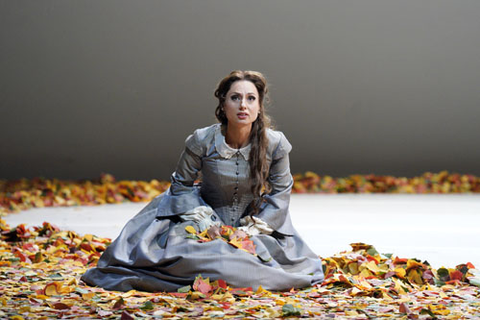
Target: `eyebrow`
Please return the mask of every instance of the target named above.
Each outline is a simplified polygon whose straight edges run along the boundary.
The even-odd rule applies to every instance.
[[[237,92],[232,92],[232,94],[237,94],[241,95],[241,93]],[[249,94],[256,95],[254,92],[250,92],[246,93]]]

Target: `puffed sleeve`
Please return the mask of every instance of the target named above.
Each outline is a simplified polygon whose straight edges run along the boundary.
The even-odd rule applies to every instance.
[[[270,168],[268,180],[272,187],[271,192],[264,196],[264,201],[260,207],[260,212],[257,216],[264,221],[277,232],[288,236],[293,235],[294,231],[289,212],[289,208],[290,196],[293,185],[293,178],[290,171],[289,154],[292,148],[292,146],[281,132],[280,143],[275,149],[272,155],[272,162]]]
[[[205,151],[199,136],[199,132],[197,129],[193,134],[188,137],[185,142],[185,148],[182,153],[179,160],[175,171],[171,176],[171,186],[164,194],[162,199],[159,204],[156,218],[182,214],[190,210],[200,206],[207,206],[200,195],[198,187],[194,186],[194,182],[197,177],[202,165],[202,157]]]

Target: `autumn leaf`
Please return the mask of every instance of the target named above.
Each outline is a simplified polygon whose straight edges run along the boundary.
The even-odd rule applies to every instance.
[[[283,317],[296,316],[301,316],[302,312],[303,311],[299,308],[295,307],[291,304],[284,304],[282,308],[282,315]]]
[[[196,235],[197,232],[193,226],[189,225],[185,227],[185,230],[189,233],[195,235]]]
[[[193,288],[189,285],[182,287],[178,289],[177,290],[178,293],[187,293]]]
[[[201,275],[198,275],[195,280],[193,284],[193,289],[203,294],[207,294],[211,292],[212,290],[212,286],[210,285],[209,278],[205,279],[203,279]]]

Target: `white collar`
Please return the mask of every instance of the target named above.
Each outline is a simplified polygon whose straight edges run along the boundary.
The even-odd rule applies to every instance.
[[[225,138],[222,134],[221,131],[221,123],[220,125],[219,123],[215,129],[215,145],[216,149],[221,156],[227,159],[229,159],[233,156],[238,152],[242,155],[245,160],[248,161],[251,148],[251,144],[239,149],[235,149],[231,147],[226,143]]]

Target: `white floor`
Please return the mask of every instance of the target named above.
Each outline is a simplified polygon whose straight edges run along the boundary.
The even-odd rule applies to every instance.
[[[472,262],[478,269],[480,265],[480,195],[404,195],[370,194],[312,195],[293,194],[291,200],[290,210],[295,227],[313,250],[318,254],[325,257],[350,248],[349,243],[362,242],[374,245],[380,253],[393,253],[399,257],[426,260],[436,268],[443,266],[453,267],[461,263]],[[73,230],[82,234],[89,233],[104,237],[116,238],[125,222],[143,208],[147,203],[126,203],[122,204],[86,207],[52,208],[33,209],[16,214],[9,214],[5,219],[12,227],[22,222],[31,225],[38,225],[47,220],[63,229]]]

